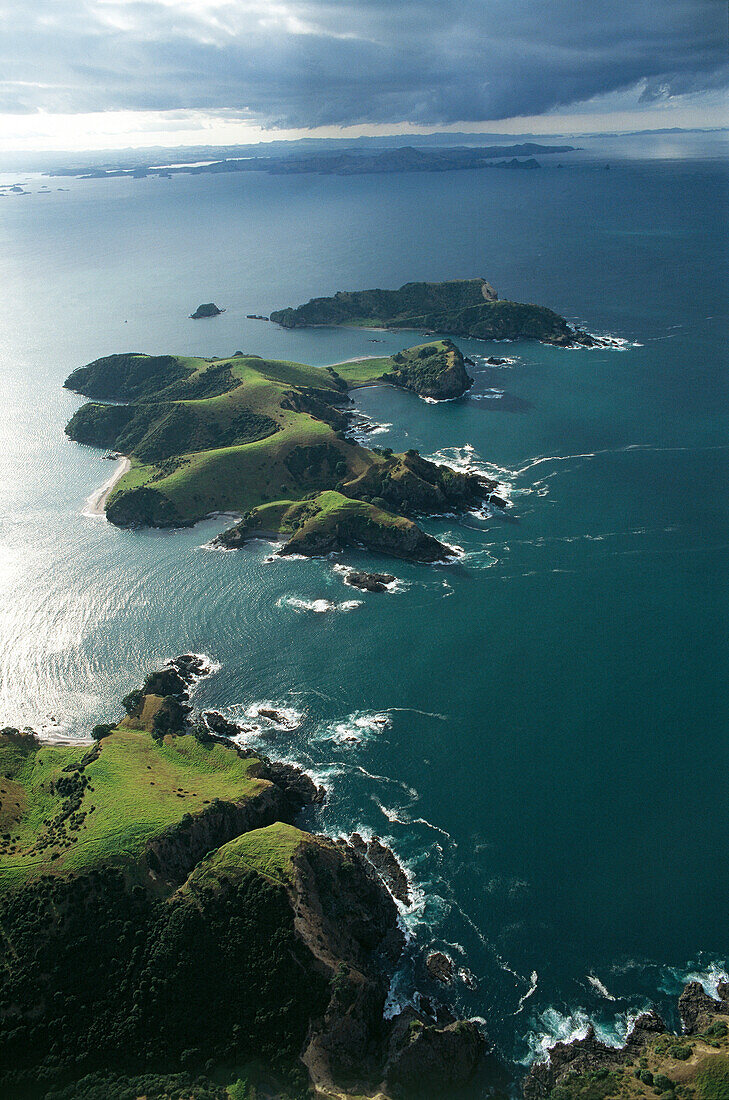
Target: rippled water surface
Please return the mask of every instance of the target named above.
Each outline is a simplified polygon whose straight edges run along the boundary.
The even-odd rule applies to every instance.
[[[719,161],[611,161],[610,173],[588,161],[523,173],[493,171],[353,178],[256,176],[62,182],[69,190],[8,196],[0,200],[2,253],[0,514],[0,720],[77,736],[118,711],[117,699],[163,658],[190,649],[211,654],[221,669],[197,689],[197,703],[231,709],[269,753],[305,762],[331,791],[317,825],[333,833],[357,827],[387,836],[412,872],[417,902],[406,918],[418,944],[444,945],[478,979],[478,988],[454,987],[459,1010],[484,1017],[503,1054],[522,1061],[550,1036],[574,1034],[591,1018],[614,1039],[649,998],[665,1009],[688,970],[715,975],[727,957],[727,619],[726,166]],[[423,337],[341,330],[288,332],[244,317],[342,289],[480,275],[507,297],[544,303],[591,329],[624,338],[625,350],[566,351],[529,344],[459,343],[476,361],[474,391],[462,401],[436,406],[382,387],[361,392],[359,408],[386,428],[376,442],[494,471],[510,486],[513,505],[504,516],[432,520],[427,528],[465,552],[456,566],[431,568],[347,554],[351,566],[389,568],[401,581],[391,593],[355,593],[332,561],[277,560],[263,542],[235,554],[204,549],[222,519],[183,532],[127,532],[84,514],[84,501],[111,473],[97,451],[66,441],[62,429],[80,400],[61,388],[69,370],[100,355],[127,350],[231,354],[235,349],[321,364],[393,350]],[[254,718],[256,703],[289,707],[287,729]],[[194,323],[186,315],[209,299],[228,309],[219,319]],[[413,978],[405,965],[392,996],[408,996]],[[496,369],[482,361],[494,353],[514,361]]]

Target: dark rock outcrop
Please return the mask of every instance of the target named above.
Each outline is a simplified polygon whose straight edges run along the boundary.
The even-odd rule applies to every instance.
[[[525,1080],[523,1090],[525,1100],[545,1100],[563,1077],[570,1073],[592,1072],[596,1070],[618,1068],[638,1056],[649,1038],[666,1030],[664,1022],[654,1010],[638,1017],[625,1045],[621,1048],[610,1047],[600,1041],[591,1025],[585,1038],[569,1043],[558,1042],[551,1048],[548,1060],[534,1064]]]
[[[332,997],[323,1018],[313,1024],[302,1059],[314,1084],[335,1082],[344,1087],[369,1087],[381,1078],[388,1027],[382,1016],[389,985],[389,976],[405,944],[398,922],[396,905],[368,863],[349,844],[328,842],[303,846],[295,858],[296,931],[331,977]]]
[[[237,736],[241,731],[239,726],[234,722],[228,719],[218,711],[212,710],[205,710],[200,716],[201,720],[210,732],[220,738],[227,739],[231,739]]]
[[[412,902],[410,887],[407,876],[399,861],[390,848],[383,844],[379,837],[375,836],[366,841],[360,834],[355,832],[350,838],[350,845],[370,862],[394,898],[406,906],[410,906]]]
[[[439,951],[433,951],[426,956],[425,965],[429,975],[435,980],[444,984],[450,984],[453,979],[455,971],[455,965],[452,959],[446,953]]]
[[[190,316],[191,319],[199,319],[213,317],[219,315],[225,311],[220,308],[214,303],[202,303],[197,308]]]
[[[392,1096],[415,1097],[429,1096],[466,1086],[473,1077],[485,1049],[485,1040],[478,1026],[470,1021],[457,1021],[441,1027],[424,1021],[414,1009],[408,1009],[397,1018],[391,1037],[384,1081],[385,1088]]]
[[[345,575],[345,583],[360,590],[371,592],[381,592],[387,590],[388,586],[395,582],[397,578],[390,574],[370,573],[363,571],[353,571]]]
[[[264,774],[274,782],[286,795],[291,805],[299,809],[307,805],[322,804],[326,797],[326,791],[324,787],[317,785],[311,777],[301,769],[291,764],[274,761],[270,761],[266,765]]]
[[[698,982],[690,982],[684,988],[678,1001],[679,1013],[685,1034],[692,1035],[697,1034],[710,1025],[712,1017],[718,1014],[729,1015],[729,983],[719,983],[718,989],[719,999],[712,998]]]

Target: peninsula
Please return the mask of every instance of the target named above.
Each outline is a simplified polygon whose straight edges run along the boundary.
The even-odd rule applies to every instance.
[[[48,744],[29,730],[0,729],[0,955],[4,975],[0,997],[0,1092],[7,1098],[83,1100],[149,1096],[226,1100],[265,1095],[281,1098],[421,1097],[425,1090],[456,1090],[475,1074],[486,1044],[476,1023],[458,1020],[441,1004],[383,1019],[390,979],[405,943],[391,889],[410,904],[396,857],[379,841],[333,840],[296,827],[303,806],[321,801],[325,794],[306,774],[240,747],[221,733],[240,732],[217,712],[192,713],[190,687],[209,670],[204,658],[188,653],[147,676],[141,688],[123,698],[117,716],[92,728],[87,743]]]
[[[453,552],[416,525],[417,516],[469,510],[490,498],[502,506],[495,481],[428,461],[412,450],[401,454],[363,447],[348,435],[352,388],[385,383],[434,400],[461,397],[472,384],[459,349],[449,340],[440,340],[384,357],[320,368],[240,354],[221,360],[133,353],[108,356],[72,372],[65,385],[94,399],[76,411],[65,431],[72,439],[127,455],[130,466],[104,499],[107,519],[120,526],[186,527],[212,513],[239,513],[243,521],[219,538],[219,545],[232,549],[260,534],[287,539],[281,553],[318,554],[357,545],[398,557],[428,562],[445,561]]]
[[[437,283],[417,282],[408,283],[395,290],[341,291],[331,297],[316,298],[301,306],[274,311],[270,315],[270,320],[288,328],[308,326],[356,326],[424,330],[464,337],[493,340],[534,340],[562,347],[599,347],[605,342],[584,331],[574,329],[563,317],[543,306],[501,300],[492,286],[483,277]]]

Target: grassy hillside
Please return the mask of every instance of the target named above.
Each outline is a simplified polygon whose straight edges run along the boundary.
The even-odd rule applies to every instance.
[[[252,506],[285,496],[293,500],[349,471],[359,471],[368,461],[367,452],[339,437],[346,422],[337,408],[348,388],[333,370],[248,356],[213,361],[181,357],[129,355],[108,357],[73,372],[65,385],[104,400],[128,400],[127,405],[86,404],[79,409],[66,428],[72,439],[121,451],[132,459],[132,467],[106,502],[109,519],[120,524],[182,525],[192,523],[213,511],[246,511]]]
[[[283,885],[290,885],[293,877],[294,857],[304,845],[317,845],[317,839],[293,826],[282,822],[276,822],[270,826],[245,833],[224,845],[199,864],[185,885],[184,890],[201,891],[219,888],[223,879],[233,880],[238,879],[251,871],[261,874],[268,880]]]
[[[297,308],[288,308],[271,313],[271,320],[287,327],[318,325],[345,325],[416,329],[486,339],[533,339],[562,346],[583,345],[590,346],[596,341],[586,333],[572,330],[563,317],[542,306],[499,300],[493,288],[482,278],[436,283],[408,283],[396,290],[370,290],[354,292],[339,292],[331,297],[313,299]]]
[[[380,533],[382,528],[411,532],[397,517],[406,512],[438,510],[457,499],[476,501],[483,488],[472,479],[471,493],[455,492],[458,477],[466,484],[468,476],[448,474],[436,495],[420,492],[408,498],[400,478],[400,491],[387,494],[382,487],[383,454],[361,446],[345,436],[348,420],[341,408],[349,389],[379,381],[437,398],[460,396],[471,384],[459,349],[447,339],[404,351],[394,355],[324,368],[241,355],[221,360],[171,356],[113,355],[72,372],[65,385],[98,399],[77,410],[65,430],[74,440],[119,451],[131,458],[131,467],[105,501],[108,519],[121,526],[186,526],[214,512],[250,513],[275,506],[278,515],[277,530],[292,506],[333,488],[361,502],[348,509],[358,515],[358,529]],[[374,525],[361,523],[370,503],[391,516],[378,515]],[[320,527],[330,510],[319,505]],[[391,488],[396,481],[391,469],[386,479]],[[431,546],[425,560],[438,557]]]
[[[255,777],[260,763],[256,758],[244,759],[220,744],[203,744],[189,735],[155,740],[147,731],[118,727],[95,746],[45,746],[24,734],[0,733],[0,792],[3,834],[0,838],[0,892],[40,876],[86,873],[99,866],[126,865],[139,859],[150,839],[181,820],[184,814],[199,812],[217,797],[239,802],[265,789],[267,782]]]

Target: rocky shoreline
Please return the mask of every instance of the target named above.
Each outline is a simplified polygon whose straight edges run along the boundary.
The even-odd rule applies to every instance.
[[[412,905],[410,882],[396,856],[379,837],[334,839],[297,828],[300,811],[322,804],[327,794],[304,771],[235,743],[241,728],[218,711],[194,712],[191,694],[195,684],[213,670],[209,660],[191,652],[169,661],[123,699],[124,719],[95,726],[93,748],[81,747],[78,761],[65,764],[49,788],[67,799],[52,827],[50,866],[69,845],[77,845],[76,862],[63,874],[33,880],[10,887],[0,872],[0,918],[7,933],[22,918],[25,940],[13,931],[13,952],[0,943],[0,959],[12,977],[18,970],[11,1027],[0,1013],[0,1087],[19,1091],[37,1077],[41,1057],[46,1073],[68,1080],[73,1070],[40,1040],[28,1047],[26,1035],[40,1018],[49,1037],[57,1031],[54,1013],[65,1014],[69,968],[62,962],[63,950],[76,950],[78,935],[67,923],[73,913],[104,928],[119,913],[136,912],[131,941],[151,959],[145,972],[158,991],[153,1002],[134,990],[138,954],[121,945],[114,969],[93,969],[85,980],[97,1010],[63,1023],[69,1049],[85,1049],[87,1020],[96,1016],[103,1036],[78,1063],[84,1071],[112,1062],[140,1072],[152,1061],[165,1072],[179,1054],[144,1053],[147,1032],[155,1028],[163,981],[175,1003],[185,1004],[187,980],[221,998],[231,982],[249,982],[246,1003],[258,1003],[263,1020],[284,1010],[282,998],[295,1001],[298,1024],[286,1040],[295,1059],[286,1070],[287,1080],[304,1079],[317,1097],[421,1098],[424,1090],[454,1092],[474,1076],[488,1045],[477,1023],[456,1019],[446,1006],[422,999],[421,1011],[411,1007],[388,1019],[384,1013],[392,976],[405,946],[398,908]],[[113,762],[139,769],[139,782],[162,791],[178,747],[187,772],[176,772],[167,799],[193,799],[190,813],[178,808],[168,826],[154,829],[136,855],[112,848],[101,862],[84,871],[85,845],[85,830],[96,828],[95,810],[114,795]],[[248,938],[265,954],[284,930],[301,971],[272,987],[259,972],[231,971],[222,945],[242,942],[219,924],[221,912],[246,925]],[[38,1009],[33,988],[23,976],[32,963],[36,908],[49,889],[59,908],[47,942],[60,962],[43,981],[45,1008]],[[210,1033],[199,1027],[194,1052],[187,1051],[185,1065],[202,1067],[243,1041],[229,1012],[215,1025],[215,1008],[201,992],[196,999],[199,1019],[210,1015]],[[220,767],[238,759],[249,777],[249,791],[196,801],[200,777],[189,771],[189,761],[202,754],[203,763],[212,752]],[[18,730],[0,730],[0,772],[3,784],[15,783],[17,753],[48,756],[59,751]],[[161,921],[174,956],[188,959],[189,980],[153,961]],[[262,890],[271,899],[257,917],[244,899]],[[139,1032],[128,1028],[127,996],[137,1005]],[[279,1073],[273,1063],[260,1077],[269,1089]],[[13,841],[0,859],[16,859],[18,841]],[[274,1095],[296,1098],[304,1093],[285,1090]],[[189,918],[195,936],[183,931]],[[186,1031],[178,1020],[173,1033]],[[268,707],[273,719],[283,713]]]
[[[655,1010],[639,1015],[623,1047],[609,1046],[598,1039],[591,1025],[585,1038],[568,1043],[558,1042],[551,1048],[547,1059],[533,1064],[523,1084],[523,1100],[577,1100],[588,1095],[598,1100],[612,1096],[628,1097],[665,1095],[666,1100],[681,1096],[694,1096],[699,1100],[717,1100],[725,1095],[724,1075],[729,1064],[729,982],[718,982],[717,998],[709,996],[697,981],[686,983],[678,1001],[678,1011],[682,1026],[681,1034],[672,1033]]]

